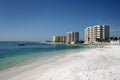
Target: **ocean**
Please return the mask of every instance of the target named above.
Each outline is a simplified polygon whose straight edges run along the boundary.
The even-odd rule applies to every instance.
[[[30,62],[35,60],[39,58],[39,59],[42,58],[40,59],[44,58],[46,59],[48,58],[52,58],[50,57],[54,58],[54,56],[58,56],[63,55],[70,51],[81,50],[86,48],[85,46],[77,45],[73,45],[57,44],[49,44],[45,43],[33,42],[25,42],[25,46],[21,46],[17,45],[20,43],[17,41],[2,41],[4,42],[0,42],[0,71],[8,69],[13,67],[18,66],[24,65],[29,62],[30,64]]]

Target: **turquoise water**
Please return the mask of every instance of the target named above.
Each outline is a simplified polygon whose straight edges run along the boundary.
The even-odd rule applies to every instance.
[[[85,46],[81,46],[75,45],[76,46],[57,44],[48,44],[44,43],[30,42],[25,42],[25,46],[19,46],[18,43],[20,42],[0,42],[0,71],[3,70],[16,66],[25,62],[26,61],[31,61],[29,60],[38,58],[47,57],[51,57],[55,55],[65,54],[63,53],[70,50],[83,49],[85,48]]]

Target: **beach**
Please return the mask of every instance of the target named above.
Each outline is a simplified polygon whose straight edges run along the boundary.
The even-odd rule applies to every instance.
[[[57,55],[55,59],[50,58],[49,61],[42,65],[39,64],[39,59],[32,63],[24,66],[11,68],[12,69],[5,70],[0,72],[0,79],[3,80],[119,80],[120,78],[120,53],[119,55],[120,50],[120,46],[116,45],[108,45],[101,48],[93,48],[87,49],[80,51],[72,52],[69,54],[57,58]]]

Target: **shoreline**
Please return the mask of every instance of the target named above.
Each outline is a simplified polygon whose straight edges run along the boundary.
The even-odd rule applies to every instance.
[[[40,58],[52,56],[56,55],[63,54],[71,50],[78,49],[79,48],[83,49],[85,47],[80,47],[76,46],[78,47],[75,46],[75,47],[60,45],[61,46],[57,45],[49,45],[51,46],[45,45],[45,48],[47,46],[52,48],[48,48],[48,51],[47,48],[42,51],[41,49],[42,49],[41,47],[39,51],[39,47],[38,49],[34,48],[33,47],[33,51],[31,50],[32,48],[30,48],[30,50],[25,47],[26,50],[24,50],[24,46],[22,49],[22,47],[18,48],[20,50],[16,51],[18,50],[13,50],[13,51],[14,54],[9,54],[11,55],[10,56],[10,58],[8,54],[8,58],[5,54],[7,52],[11,52],[12,50],[8,50],[8,51],[7,50],[3,50],[4,55],[3,56],[1,54],[0,57],[2,56],[3,58],[0,58],[1,62],[0,60],[1,64],[0,62],[1,67],[0,65],[0,71],[2,71],[9,68],[19,65],[21,65],[21,63],[23,63],[28,62],[29,64],[29,61],[33,60],[37,58]],[[11,56],[12,55],[14,55],[15,54],[15,55],[16,56]],[[20,51],[22,52],[19,52]],[[5,55],[5,58],[4,56]]]
[[[120,72],[119,74],[120,70],[118,67],[120,67],[119,62],[120,54],[115,52],[115,51],[119,51],[120,46],[109,45],[108,47],[108,45],[102,48],[95,48],[83,50],[82,51],[72,52],[71,53],[64,56],[62,56],[58,58],[55,59],[57,60],[51,60],[50,62],[43,65],[36,64],[39,62],[39,61],[34,64],[34,67],[32,63],[30,68],[30,65],[25,66],[21,67],[17,72],[17,67],[15,70],[14,68],[9,71],[9,73],[7,73],[7,71],[2,74],[0,72],[0,78],[3,80],[89,80],[96,80],[96,78],[98,78],[97,80],[112,80],[114,79],[119,80]],[[116,75],[110,75],[114,73]],[[10,75],[13,74],[15,75]],[[28,76],[30,77],[25,77]]]
[[[47,69],[51,68],[53,66],[55,65],[50,63],[51,61],[53,63],[60,59],[65,57],[65,56],[78,52],[83,51],[87,48],[83,49],[74,49],[58,51],[56,52],[63,52],[65,53],[55,55],[48,57],[50,56],[45,57],[41,57],[43,58],[39,57],[35,59],[26,61],[23,63],[21,63],[13,67],[0,71],[0,79],[5,80],[7,80],[13,76],[18,75],[20,74],[18,73],[23,73],[24,71],[28,71],[33,68],[33,69],[37,68],[41,68],[40,69],[41,72],[45,71]],[[42,61],[42,62],[39,61],[43,60]],[[45,69],[44,71],[44,67]],[[51,64],[51,67],[50,66]],[[48,66],[50,67],[47,67]]]

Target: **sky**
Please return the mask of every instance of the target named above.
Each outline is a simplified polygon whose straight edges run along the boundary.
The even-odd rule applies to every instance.
[[[52,37],[55,35],[66,35],[66,32],[73,31],[79,32],[80,34],[80,39],[83,40],[84,40],[84,29],[87,27],[96,25],[101,24],[105,24],[110,26],[110,36],[120,36],[120,0],[0,0],[0,41],[39,41],[52,40]]]

